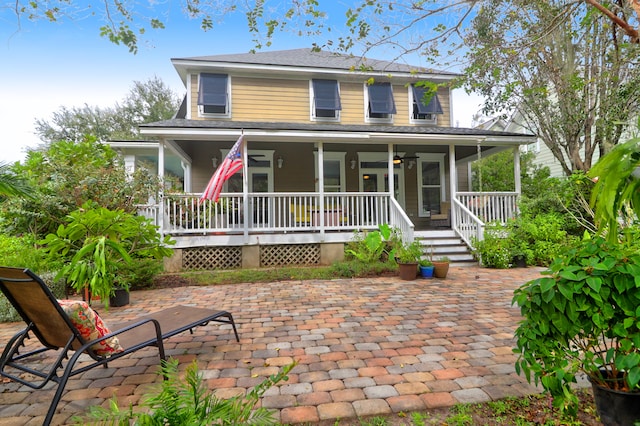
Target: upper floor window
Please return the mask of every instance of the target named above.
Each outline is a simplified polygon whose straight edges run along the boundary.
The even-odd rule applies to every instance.
[[[424,103],[425,95],[428,89],[424,87],[419,87],[411,84],[410,97],[412,104],[412,109],[411,122],[418,123],[431,123],[435,124],[437,120],[437,114],[443,114],[442,107],[437,94],[433,94],[428,103]]]
[[[311,100],[312,98],[312,118],[318,120],[338,120],[341,106],[338,82],[335,80],[313,79],[311,87],[312,93]]]
[[[392,87],[390,83],[376,83],[366,86],[366,117],[368,121],[373,121],[390,122],[392,119],[392,114],[396,114],[396,109],[394,100]]]
[[[228,86],[228,75],[224,74],[219,74],[201,73],[199,79],[198,104],[200,108],[200,113],[204,115],[228,116],[230,111],[229,105]]]

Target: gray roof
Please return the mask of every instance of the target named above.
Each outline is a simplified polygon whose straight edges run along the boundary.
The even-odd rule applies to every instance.
[[[316,131],[321,132],[333,131],[340,132],[351,132],[412,134],[439,135],[489,136],[506,137],[533,137],[532,135],[510,132],[495,131],[477,128],[444,127],[428,126],[402,126],[380,125],[352,125],[325,123],[297,123],[263,122],[222,121],[208,120],[173,119],[139,125],[141,129],[148,128],[206,129],[229,129],[262,130]]]
[[[236,64],[244,64],[301,67],[344,70],[348,71],[353,69],[358,70],[361,66],[365,67],[362,71],[369,71],[411,73],[435,74],[453,76],[460,75],[456,73],[442,71],[388,61],[360,57],[352,55],[348,55],[325,51],[315,51],[309,47],[299,49],[272,51],[261,51],[254,53],[228,54],[182,58],[173,58],[172,61],[194,61]]]

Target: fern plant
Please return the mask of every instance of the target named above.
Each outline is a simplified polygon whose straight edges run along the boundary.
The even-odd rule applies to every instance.
[[[128,426],[133,425],[147,426],[224,425],[271,425],[276,423],[270,410],[263,407],[256,408],[257,403],[267,390],[282,380],[288,380],[287,375],[296,364],[285,365],[279,373],[268,377],[245,395],[241,395],[227,399],[220,399],[208,390],[198,370],[196,360],[186,368],[184,379],[181,380],[178,370],[178,361],[173,359],[163,363],[161,371],[165,378],[161,384],[159,390],[142,401],[142,407],[148,408],[145,412],[135,411],[132,405],[125,409],[118,407],[116,398],[110,401],[109,408],[99,407],[91,407],[87,419],[73,418],[77,425],[87,424]]]

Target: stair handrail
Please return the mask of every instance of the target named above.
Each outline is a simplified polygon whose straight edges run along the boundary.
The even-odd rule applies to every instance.
[[[468,208],[456,198],[453,198],[452,209],[455,209],[455,214],[453,214],[453,218],[452,229],[456,232],[469,248],[474,249],[472,242],[474,236],[477,241],[482,241],[484,236],[485,223]]]

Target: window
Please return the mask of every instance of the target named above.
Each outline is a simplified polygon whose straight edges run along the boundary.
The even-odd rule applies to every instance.
[[[437,94],[433,95],[427,104],[424,103],[424,96],[428,89],[423,87],[412,85],[410,92],[410,97],[412,105],[411,112],[411,122],[418,123],[426,122],[435,124],[437,118],[437,114],[444,114]]]
[[[230,110],[229,106],[228,85],[228,75],[224,74],[217,74],[201,73],[199,79],[198,104],[200,108],[200,113],[205,115],[228,116]]]
[[[396,114],[396,110],[391,83],[375,83],[367,86],[366,95],[366,117],[371,121],[391,122],[392,114]]]
[[[312,96],[311,95],[312,103],[311,111],[312,111],[312,119],[323,120],[338,120],[341,106],[338,82],[334,80],[313,79],[311,84]]]
[[[442,213],[440,210],[441,202],[445,201],[445,177],[444,162],[445,154],[418,154],[418,195],[419,217],[429,217],[433,214]]]

